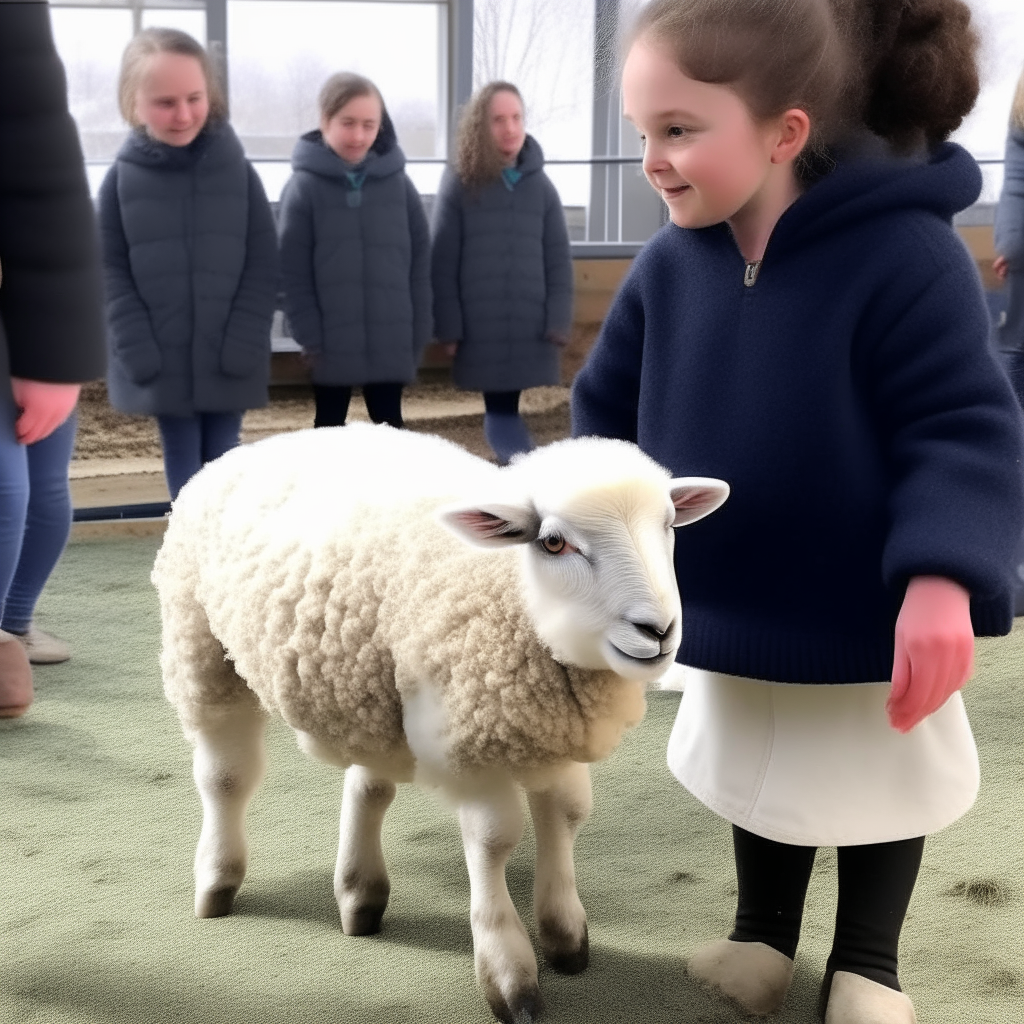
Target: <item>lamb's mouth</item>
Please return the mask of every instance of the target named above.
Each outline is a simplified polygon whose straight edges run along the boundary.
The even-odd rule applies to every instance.
[[[672,656],[674,651],[666,651],[650,657],[639,657],[628,654],[612,642],[608,641],[609,645],[614,652],[626,661],[640,665],[652,666]]]

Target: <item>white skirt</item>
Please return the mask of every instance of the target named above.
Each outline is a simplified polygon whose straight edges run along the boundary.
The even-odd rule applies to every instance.
[[[905,735],[891,728],[884,708],[891,684],[811,685],[771,683],[685,667],[685,688],[668,747],[668,768],[698,800],[727,820],[759,836],[795,845],[846,846],[901,840],[933,833],[961,817],[976,800],[980,778],[977,752],[960,693]]]

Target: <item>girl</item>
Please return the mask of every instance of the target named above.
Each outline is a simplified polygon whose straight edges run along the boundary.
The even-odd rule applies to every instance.
[[[67,649],[31,624],[35,603],[66,542],[71,522],[68,471],[75,431],[74,411],[81,383],[103,374],[104,358],[98,251],[93,215],[78,136],[68,113],[65,82],[52,38],[49,11],[45,4],[1,4],[0,9],[0,191],[0,607],[3,617],[0,633],[0,719],[22,716],[34,700],[30,662],[65,660]]]
[[[282,194],[280,224],[286,310],[296,339],[309,359],[316,403],[315,427],[344,425],[354,384],[361,386],[372,422],[402,427],[401,400],[403,385],[414,379],[420,356],[431,335],[428,226],[417,191],[404,171],[405,159],[378,89],[367,78],[351,73],[338,73],[326,81],[319,96],[320,127],[298,140],[292,157],[293,175]]]
[[[783,5],[734,0],[656,0],[644,9],[630,38],[623,73],[624,112],[645,140],[644,171],[672,218],[636,259],[573,392],[573,432],[630,438],[674,473],[719,476],[732,484],[732,497],[719,513],[694,527],[675,555],[686,623],[680,652],[687,682],[667,755],[672,772],[700,800],[732,823],[738,883],[735,930],[691,957],[690,973],[758,1014],[779,1009],[792,977],[804,897],[817,845],[838,846],[839,904],[821,996],[828,1024],[907,1024],[915,1015],[897,974],[897,943],[928,833],[952,823],[972,805],[978,786],[977,756],[958,690],[971,673],[974,634],[1005,634],[1011,626],[1009,556],[1024,524],[1022,419],[1006,379],[988,351],[986,311],[974,265],[951,227],[951,216],[978,198],[981,174],[965,151],[944,141],[972,106],[978,85],[969,9],[958,0],[797,0]]]
[[[454,381],[459,387],[484,391],[486,437],[500,464],[533,447],[530,435],[518,412],[520,392],[525,388],[559,383],[559,351],[568,341],[572,318],[573,273],[567,230],[558,193],[544,172],[542,148],[525,132],[522,98],[514,85],[495,81],[479,90],[470,100],[459,124],[457,168],[445,170],[437,198],[433,226],[433,278],[436,335],[454,356]]]
[[[206,52],[191,36],[171,28],[140,31],[124,51],[119,82],[120,109],[132,128],[99,192],[99,214],[106,279],[109,332],[108,390],[112,404],[122,412],[156,415],[161,437],[171,500],[200,467],[237,444],[243,410],[267,404],[271,326],[277,287],[276,234],[264,189],[227,120],[226,102]]]

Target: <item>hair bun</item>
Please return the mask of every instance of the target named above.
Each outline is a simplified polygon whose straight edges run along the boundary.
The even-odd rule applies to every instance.
[[[960,124],[973,107],[980,89],[977,62],[979,38],[971,22],[971,9],[961,0],[868,0],[871,16],[866,65],[867,91],[863,120],[873,132],[891,141],[897,148],[910,149],[924,141],[931,145],[944,141]]]

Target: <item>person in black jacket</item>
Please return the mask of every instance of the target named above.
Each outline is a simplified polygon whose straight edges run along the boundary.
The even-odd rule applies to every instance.
[[[106,282],[109,343],[108,385],[111,404],[124,413],[156,415],[163,445],[166,477],[172,500],[193,473],[237,444],[243,411],[268,403],[270,333],[278,282],[276,231],[264,189],[227,120],[226,103],[205,51],[193,38],[178,30],[153,28],[139,33],[125,50],[118,91],[122,113],[133,129],[100,187],[99,212]]]
[[[3,629],[0,633],[0,718],[22,715],[32,702],[32,676],[25,648],[9,629],[8,595],[16,592],[21,626],[29,629],[35,601],[66,542],[71,516],[66,472],[74,436],[74,411],[81,383],[103,375],[104,357],[100,277],[94,220],[77,132],[68,112],[65,77],[53,43],[47,4],[41,0],[0,3],[0,499],[0,605],[4,606]]]
[[[309,360],[316,402],[315,427],[345,424],[353,386],[360,386],[372,421],[402,427],[401,400],[403,385],[412,381],[432,329],[428,226],[419,195],[404,170],[405,158],[379,91],[371,80],[343,71],[330,77],[319,92],[320,128],[299,138],[292,156],[293,175],[282,193],[280,208],[281,251],[286,311],[295,337]]]

